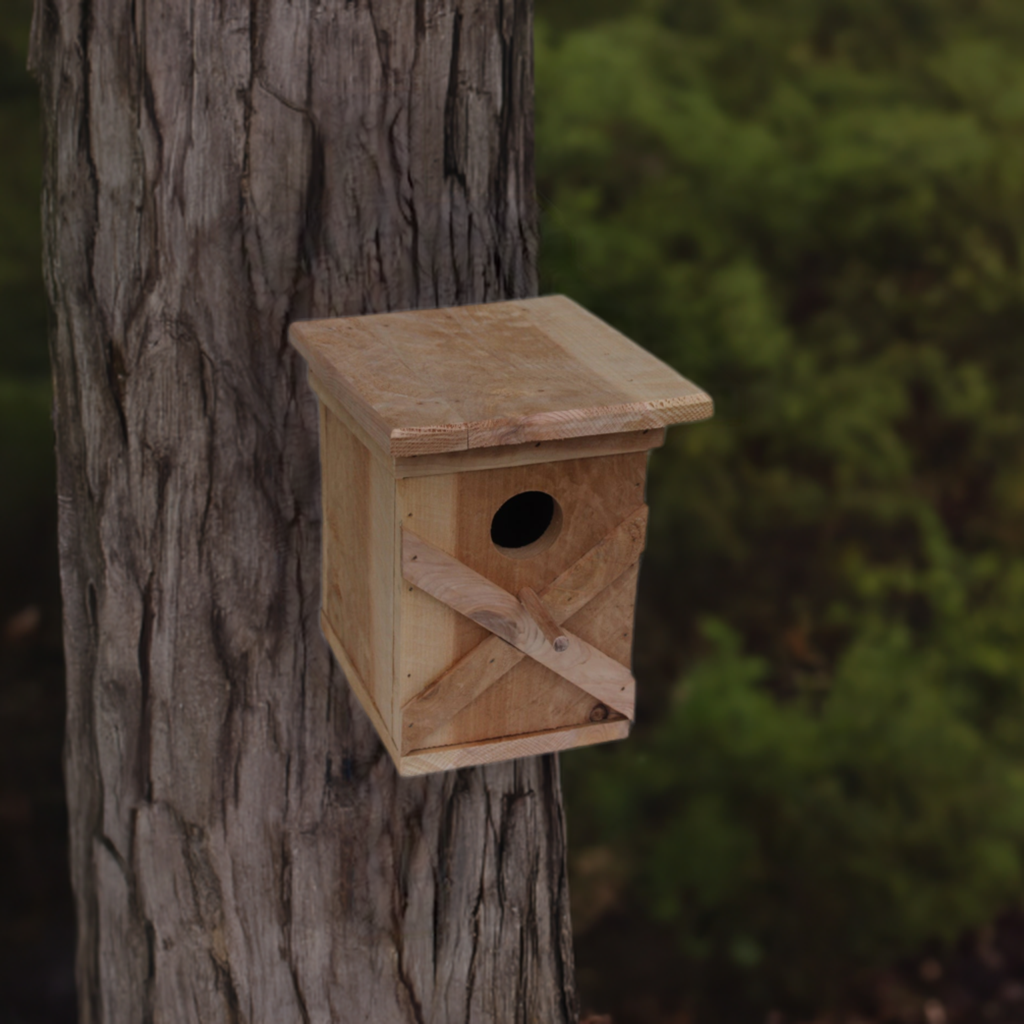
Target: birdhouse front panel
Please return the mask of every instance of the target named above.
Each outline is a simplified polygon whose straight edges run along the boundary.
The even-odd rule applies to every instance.
[[[490,582],[514,600],[528,587],[541,598],[559,624],[628,669],[631,650],[636,571],[644,537],[646,451],[486,470],[398,481],[398,506],[402,528]],[[619,712],[547,665],[527,656],[431,593],[403,579],[399,615],[398,674],[403,757],[423,748],[458,746],[572,728],[591,730],[596,737],[626,734],[633,707],[632,682],[622,682]],[[565,576],[584,559],[600,559],[600,569],[610,564],[599,545],[620,528],[630,540],[609,572],[583,601],[579,582]],[[579,600],[579,608],[559,605],[550,588],[562,579],[562,600]],[[457,669],[461,659],[470,659],[465,668]]]
[[[310,364],[312,386],[320,399],[323,514],[323,631],[355,692],[402,774],[417,774],[562,749],[626,736],[633,718],[636,686],[630,666],[638,566],[646,531],[645,476],[648,451],[663,442],[666,424],[706,419],[713,407],[704,392],[574,303],[555,298],[294,324],[289,337]]]

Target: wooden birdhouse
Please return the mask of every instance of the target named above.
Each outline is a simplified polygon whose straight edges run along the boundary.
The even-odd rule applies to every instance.
[[[635,593],[647,518],[644,494],[648,450],[662,443],[667,424],[698,421],[712,415],[711,397],[605,323],[563,296],[491,304],[294,323],[289,338],[306,360],[320,405],[323,523],[322,629],[355,692],[403,776],[531,755],[625,737],[634,715],[635,682],[630,670]]]

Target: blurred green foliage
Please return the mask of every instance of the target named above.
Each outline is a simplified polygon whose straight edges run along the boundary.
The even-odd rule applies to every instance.
[[[628,9],[541,0],[537,41],[537,158],[542,217],[542,290],[567,292],[707,388],[717,400],[714,422],[675,429],[652,461],[650,542],[644,568],[635,660],[642,690],[638,728],[629,743],[564,758],[572,842],[576,851],[610,846],[626,879],[620,898],[648,918],[671,923],[693,1004],[718,1023],[775,1007],[804,1008],[842,999],[859,972],[946,939],[1020,901],[1024,884],[1024,295],[1024,6],[1011,0],[642,0]]]

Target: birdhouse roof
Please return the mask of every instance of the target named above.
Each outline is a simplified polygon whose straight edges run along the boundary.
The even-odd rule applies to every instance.
[[[714,408],[709,395],[606,323],[563,295],[490,304],[297,322],[289,330],[290,341],[305,358],[320,388],[338,402],[384,451],[394,456],[429,454],[641,430],[709,418]]]

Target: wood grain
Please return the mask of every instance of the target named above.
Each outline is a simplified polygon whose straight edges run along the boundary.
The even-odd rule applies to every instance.
[[[563,728],[573,728],[594,720],[595,712],[601,721],[624,717],[531,659],[525,657],[479,696],[434,732],[422,746],[445,746],[478,742],[495,735],[495,722],[511,723],[510,735],[542,731],[555,722]],[[625,666],[630,665],[633,608],[638,567],[634,565],[602,591],[565,624],[569,629]]]
[[[560,625],[570,621],[591,599],[613,583],[628,568],[636,564],[644,548],[648,518],[648,507],[642,504],[611,531],[597,544],[541,590],[540,594],[554,619]]]
[[[474,764],[483,764],[530,756],[554,750],[563,750],[621,739],[629,735],[631,724],[627,719],[584,725],[574,728],[544,731],[507,738],[449,747],[425,748],[401,759],[401,774],[410,775],[451,770]]]
[[[539,592],[639,509],[642,503],[647,460],[645,452],[530,466],[523,466],[397,481],[399,519],[419,536],[452,555],[511,594],[528,585]],[[430,737],[432,745],[451,745],[556,728],[572,728],[586,722],[595,701],[533,660],[517,664],[500,681],[500,690],[481,696]],[[399,626],[402,635],[395,655],[403,706],[483,640],[488,631],[409,584],[401,591]],[[551,545],[531,558],[510,558],[495,547],[490,536],[491,517],[509,497],[526,490],[542,490],[552,495],[563,512],[561,530]]]
[[[662,427],[609,434],[549,441],[534,441],[519,445],[502,446],[428,455],[394,456],[379,446],[379,439],[374,439],[352,416],[346,407],[310,372],[309,384],[321,403],[398,479],[440,475],[515,466],[559,462],[581,458],[649,451],[664,444],[666,429]]]
[[[556,653],[560,653],[566,651],[569,645],[568,638],[553,619],[536,592],[531,587],[525,587],[520,590],[518,597],[520,602],[541,631]]]
[[[449,722],[522,661],[526,655],[492,634],[483,640],[429,686],[406,703],[402,710],[402,749],[406,753],[424,745],[425,741]],[[611,586],[617,578],[637,562],[644,547],[647,508],[643,505],[599,543],[542,590],[542,598],[551,606],[552,616],[558,624],[569,621],[576,625],[573,617],[596,596]],[[629,659],[629,649],[608,650],[606,637],[594,635],[588,624],[585,638],[625,664]],[[619,636],[623,622],[627,623],[631,634],[632,608],[615,623],[614,635]],[[485,721],[493,722],[494,714],[484,715]]]
[[[523,465],[559,462],[581,458],[647,451],[663,445],[666,433],[665,428],[654,428],[643,430],[549,441],[532,441],[525,444],[474,449],[464,452],[394,457],[395,475],[400,478],[482,470]]]
[[[713,402],[705,392],[608,325],[562,295],[487,305],[397,313],[292,324],[288,338],[306,359],[320,383],[386,453],[400,457],[650,429],[712,416]]]
[[[326,407],[320,406],[320,426],[323,505],[327,512],[324,517],[322,575],[322,609],[388,728],[389,736],[395,732],[394,668],[395,596],[392,573],[396,555],[394,544],[395,490],[393,476]]]
[[[31,48],[45,113],[44,240],[50,297],[67,693],[66,771],[81,1024],[117,1021],[435,1024],[527,1020],[576,1024],[558,763],[540,758],[402,781],[320,634],[321,512],[316,403],[285,333],[290,320],[499,300],[535,294],[536,231],[532,158],[531,6],[519,0],[367,0],[358,4],[265,0],[202,4],[187,0],[48,0],[37,4]]]
[[[452,557],[428,544],[408,530],[403,530],[403,577],[438,600],[479,624],[536,661],[628,718],[632,718],[635,695],[635,681],[629,669],[610,658],[601,651],[564,629],[566,648],[559,652],[553,648],[534,619],[512,595]]]

